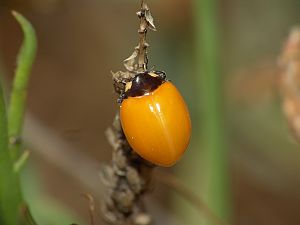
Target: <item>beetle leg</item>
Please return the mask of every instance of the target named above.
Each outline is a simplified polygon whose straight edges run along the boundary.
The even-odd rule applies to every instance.
[[[162,71],[155,71],[155,75],[156,74],[161,78],[165,80],[166,78],[166,73]]]
[[[126,96],[125,92],[122,92],[119,96],[117,100],[117,103],[119,104],[123,103],[122,102],[126,97]]]

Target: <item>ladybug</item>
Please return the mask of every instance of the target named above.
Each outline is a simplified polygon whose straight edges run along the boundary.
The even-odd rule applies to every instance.
[[[147,72],[137,74],[125,84],[125,92],[121,95],[120,116],[121,124],[128,143],[138,155],[156,165],[167,167],[174,165],[181,157],[188,146],[191,134],[191,122],[189,112],[186,103],[178,90],[170,81],[166,80],[166,76],[164,72],[158,71],[145,71]]]

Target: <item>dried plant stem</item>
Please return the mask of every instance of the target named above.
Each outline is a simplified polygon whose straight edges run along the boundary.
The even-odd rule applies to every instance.
[[[145,14],[146,10],[149,10],[147,6],[144,1],[143,2],[142,0],[141,11],[137,13],[140,19],[140,27],[138,31],[140,35],[140,39],[139,44],[137,48],[138,52],[138,72],[142,72],[146,70],[147,70],[147,49],[148,45],[146,42],[146,38],[148,23],[145,17]]]
[[[103,207],[104,217],[109,224],[125,224],[129,223],[133,224],[137,224],[136,222],[142,215],[146,215],[148,222],[142,225],[148,225],[150,221],[150,217],[145,212],[141,200],[141,196],[147,191],[147,187],[151,176],[152,166],[135,154],[129,145],[121,128],[118,116],[116,117],[113,128],[108,129],[107,134],[109,141],[113,148],[113,156],[111,165],[104,168],[102,175],[102,179],[108,190],[108,194],[105,203]]]
[[[128,72],[134,74],[143,72],[147,70],[148,60],[147,53],[147,49],[149,45],[146,41],[146,36],[149,28],[150,29],[156,32],[156,28],[154,24],[152,15],[148,6],[145,2],[146,1],[142,1],[141,5],[141,9],[137,14],[140,20],[140,23],[138,31],[140,37],[138,46],[136,46],[134,51],[130,57],[123,62],[125,62],[124,64]],[[123,78],[127,78],[128,77],[124,73],[122,74]]]
[[[103,206],[103,214],[106,221],[111,224],[146,225],[151,224],[150,216],[146,213],[141,200],[141,196],[147,192],[149,180],[150,180],[153,166],[138,156],[130,147],[123,132],[118,114],[117,114],[112,128],[108,129],[107,134],[108,139],[113,149],[112,164],[104,168],[102,175],[102,179],[108,190],[108,194],[104,205]],[[124,61],[124,65],[127,71],[123,72],[121,71],[113,74],[115,92],[120,95],[124,92],[124,84],[132,77],[136,74],[147,70],[147,49],[146,36],[148,28],[155,30],[155,28],[150,11],[146,3],[142,0],[141,9],[137,14],[140,20],[140,24],[138,32],[140,36],[139,43],[130,57]]]

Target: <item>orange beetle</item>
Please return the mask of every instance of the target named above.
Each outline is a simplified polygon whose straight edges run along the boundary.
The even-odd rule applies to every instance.
[[[191,122],[188,109],[183,98],[175,86],[171,82],[166,80],[164,72],[155,71],[147,72],[138,74],[130,81],[126,83],[125,93],[123,94],[120,109],[120,114],[121,124],[125,135],[132,149],[143,158],[157,165],[166,167],[174,165],[181,157],[188,146],[191,134]]]

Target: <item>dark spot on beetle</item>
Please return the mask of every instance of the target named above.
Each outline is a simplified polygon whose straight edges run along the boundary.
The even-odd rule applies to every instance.
[[[130,97],[136,97],[145,95],[150,93],[157,89],[159,86],[165,82],[165,76],[161,76],[163,72],[151,72],[153,73],[157,75],[158,76],[151,76],[147,70],[145,73],[142,73],[138,74],[131,80],[132,84],[129,90],[126,91],[124,95],[124,99]]]

